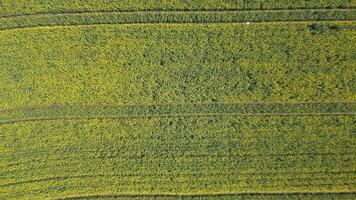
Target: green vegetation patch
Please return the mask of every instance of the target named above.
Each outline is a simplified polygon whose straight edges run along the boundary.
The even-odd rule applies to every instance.
[[[0,31],[0,64],[3,68],[0,72],[0,106],[4,109],[22,106],[46,106],[55,104],[78,105],[108,104],[112,105],[133,104],[223,102],[289,102],[322,101],[326,102],[355,101],[355,61],[353,53],[355,49],[355,30],[352,22],[334,22],[332,23],[297,23],[275,24],[201,24],[109,25],[45,28],[38,28],[27,30]]]

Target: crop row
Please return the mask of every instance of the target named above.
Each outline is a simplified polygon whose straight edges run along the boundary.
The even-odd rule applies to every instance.
[[[91,200],[93,199],[98,200],[156,200],[175,200],[179,199],[192,200],[249,200],[297,200],[301,199],[310,200],[321,200],[325,199],[344,200],[353,200],[355,194],[349,193],[317,193],[315,194],[311,193],[303,194],[305,193],[290,194],[235,194],[207,195],[150,195],[115,195],[114,194],[108,195],[97,195],[77,196],[73,196],[73,198],[66,198],[62,200],[72,200],[76,199]]]
[[[29,122],[0,126],[0,150],[2,154],[0,161],[0,197],[10,199],[47,198],[76,195],[115,193],[153,194],[170,193],[216,193],[294,191],[350,191],[355,177],[355,136],[351,127],[356,117],[332,116],[272,117],[268,118],[255,116],[253,117],[220,117],[198,118],[148,119],[104,120],[58,120],[42,122]]]
[[[218,10],[255,10],[259,9],[263,10],[270,9],[300,9],[307,8],[311,9],[326,8],[352,8],[356,7],[355,1],[350,0],[326,0],[322,1],[314,0],[310,1],[272,0],[257,0],[253,1],[237,0],[204,0],[206,1],[194,0],[187,1],[181,0],[150,0],[146,1],[136,0],[106,0],[102,1],[96,0],[87,1],[77,0],[67,1],[59,0],[55,1],[47,0],[2,0],[0,3],[0,16],[9,16],[24,15],[44,13],[57,13],[80,12],[111,11],[136,11],[140,10],[144,11],[151,10]]]
[[[249,117],[212,117],[202,118],[198,117],[192,118],[163,118],[165,119],[152,118],[116,120],[106,119],[108,120],[77,120],[80,122],[91,122],[95,123],[108,121],[113,123],[112,125],[121,131],[115,137],[121,141],[127,136],[133,141],[139,142],[144,137],[143,143],[149,139],[158,139],[168,137],[158,131],[155,133],[151,133],[154,129],[155,124],[159,129],[159,120],[162,120],[162,124],[163,128],[179,126],[179,123],[185,124],[185,122],[194,124],[195,123],[203,124],[199,128],[212,126],[210,132],[211,136],[200,136],[196,139],[206,140],[207,143],[211,137],[222,140],[227,140],[230,135],[238,135],[241,137],[248,137],[250,134],[262,136],[272,134],[290,134],[305,133],[307,136],[309,132],[323,134],[337,132],[348,132],[352,130],[349,126],[352,124],[355,117],[351,116],[315,116],[271,117],[267,118],[262,116],[253,116]],[[6,153],[12,152],[11,148],[17,146],[17,150],[21,149],[25,151],[13,152],[21,155],[25,158],[32,155],[21,154],[24,152],[30,152],[30,148],[41,149],[45,148],[37,148],[36,145],[48,145],[60,148],[61,144],[54,143],[50,145],[47,138],[40,136],[46,133],[39,128],[30,128],[34,125],[44,123],[52,124],[50,128],[54,130],[66,128],[59,125],[61,124],[56,125],[55,121],[65,122],[67,120],[54,120],[43,122],[27,122],[15,124],[9,124],[1,126],[4,130],[1,135],[2,139],[2,151],[5,159]],[[176,137],[180,136],[187,140],[194,136],[195,131],[191,129],[189,133],[177,133]],[[80,133],[82,128],[73,126],[75,127],[68,127],[68,134]],[[85,140],[89,135],[78,135],[78,140]],[[30,138],[37,139],[36,144],[29,145]],[[137,124],[141,121],[147,123],[151,122],[151,124],[145,126]],[[278,153],[293,153],[293,149],[290,149],[290,152],[282,151]],[[12,129],[19,134],[13,134],[13,132],[6,132]],[[243,155],[243,150],[241,147],[239,154]],[[144,131],[149,132],[149,135],[142,134]],[[243,145],[247,148],[250,145],[247,143]],[[58,137],[65,137],[67,136],[59,134]],[[100,131],[100,126],[97,127],[96,131]],[[26,131],[27,125],[31,131]],[[26,142],[26,145],[19,145],[15,143],[22,144]],[[137,130],[135,134],[128,134]],[[334,136],[334,133],[327,136],[330,137]],[[116,133],[108,133],[109,136]],[[145,130],[138,129],[145,127]],[[73,148],[80,148],[73,145]],[[153,138],[151,134],[156,134]],[[232,142],[235,139],[230,138]],[[43,149],[41,152],[46,153]],[[186,135],[184,138],[182,134]],[[177,144],[178,146],[184,144]]]
[[[157,11],[149,12],[108,12],[90,13],[54,14],[35,16],[27,16],[7,18],[0,18],[0,30],[45,26],[85,25],[102,24],[124,24],[147,23],[220,23],[243,22],[263,22],[294,21],[323,21],[352,20],[356,20],[356,13],[354,9],[330,9],[312,10],[284,10],[250,11],[212,11],[174,12],[176,11],[164,12]]]

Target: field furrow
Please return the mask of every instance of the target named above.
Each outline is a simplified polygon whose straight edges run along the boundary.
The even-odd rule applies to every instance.
[[[312,116],[349,115],[353,116],[356,115],[356,102],[320,103],[316,102],[312,103],[305,102],[301,103],[294,102],[290,103],[286,102],[282,103],[225,103],[179,104],[125,105],[100,105],[74,106],[54,105],[46,107],[29,107],[17,108],[0,111],[0,124],[4,124],[31,121],[40,121],[62,119],[112,119],[135,118],[161,118],[184,117],[199,117],[222,116],[299,116]]]
[[[27,28],[45,26],[45,27],[54,26],[96,25],[101,24],[144,24],[167,23],[225,23],[243,23],[250,22],[254,23],[259,22],[290,22],[341,21],[352,21],[356,20],[356,14],[355,9],[301,9],[297,10],[250,10],[242,11],[238,10],[224,11],[144,11],[122,12],[109,12],[75,13],[47,14],[32,15],[12,17],[6,17],[0,18],[0,30]]]

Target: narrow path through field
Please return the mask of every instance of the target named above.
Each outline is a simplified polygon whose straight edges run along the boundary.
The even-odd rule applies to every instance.
[[[1,109],[0,107],[0,113],[22,111],[27,111],[39,109],[39,108],[43,109],[52,109],[57,107],[76,106],[84,106],[88,108],[110,108],[127,107],[158,106],[184,106],[182,107],[191,106],[201,106],[224,105],[239,105],[246,106],[244,105],[253,106],[269,106],[274,105],[272,106],[281,105],[279,106],[287,105],[292,106],[294,105],[298,106],[309,105],[340,105],[344,104],[347,105],[354,105],[356,109],[356,101],[330,101],[326,102],[314,101],[294,101],[296,102],[290,101],[286,102],[280,101],[272,101],[274,102],[263,101],[259,102],[258,101],[254,102],[208,102],[186,103],[142,103],[120,104],[107,104],[85,105],[79,105],[75,104],[71,105],[65,105],[55,104],[44,106],[21,106],[9,108]]]
[[[232,113],[228,114],[220,113],[208,113],[202,114],[204,113],[187,114],[157,115],[141,115],[113,116],[99,116],[77,117],[73,116],[51,117],[45,117],[29,118],[9,120],[0,121],[0,125],[3,124],[10,124],[22,122],[39,121],[61,120],[62,119],[74,120],[85,119],[89,120],[92,119],[117,119],[140,118],[162,118],[185,117],[202,117],[225,116],[264,116],[268,117],[275,116],[356,116],[356,112],[351,112],[353,113],[273,113],[275,114],[267,113],[263,114],[249,113]]]
[[[133,13],[137,14],[142,13],[196,13],[232,13],[236,12],[245,13],[265,13],[272,12],[270,13],[277,12],[294,12],[317,11],[327,11],[331,12],[336,11],[356,11],[356,8],[337,8],[333,9],[323,8],[312,8],[314,9],[306,8],[300,8],[298,9],[260,9],[256,10],[252,9],[250,10],[232,9],[220,10],[222,9],[206,10],[157,10],[159,9],[151,10],[134,10],[112,11],[86,11],[68,12],[48,13],[44,13],[28,14],[18,15],[0,16],[0,19],[19,18],[29,18],[49,16],[63,16],[74,15],[95,14],[102,14]]]
[[[20,181],[18,182],[9,183],[0,185],[0,187],[10,187],[15,185],[19,185],[29,183],[45,182],[52,181],[70,179],[87,179],[101,177],[111,178],[114,177],[124,177],[124,175],[120,174],[92,174],[88,175],[68,176],[64,176],[50,177],[37,179]],[[272,180],[276,181],[283,180],[298,180],[302,181],[309,180],[326,180],[330,177],[313,178],[307,177],[309,178],[296,177],[288,178],[282,177],[284,178],[276,177],[258,177],[260,178],[250,179],[251,180],[268,180],[272,181]],[[163,183],[164,183],[168,184],[171,180],[163,180],[158,182]],[[356,184],[356,182],[348,182],[344,184],[351,185]],[[191,182],[190,181],[184,180],[182,180],[178,182],[187,183]],[[135,183],[141,183],[148,182],[150,181],[146,181],[142,180],[138,182]],[[243,181],[246,179],[235,179],[235,181]],[[342,177],[338,178],[334,177],[335,180],[340,179],[345,179]],[[248,187],[243,187],[239,189],[248,189]],[[278,185],[271,185],[271,188],[276,186]],[[219,180],[224,180],[221,178],[219,178]],[[292,184],[288,186],[295,186]],[[124,183],[128,181],[122,181]],[[316,184],[317,187],[320,184]],[[326,173],[322,173],[320,174],[324,174]],[[210,176],[209,179],[211,178]],[[120,181],[115,181],[118,182]]]
[[[356,116],[356,103],[352,102],[340,102],[320,103],[316,102],[284,103],[265,103],[220,103],[186,104],[154,104],[120,105],[63,105],[39,106],[23,107],[0,110],[0,124],[6,124],[30,121],[40,121],[66,119],[116,119],[139,118],[162,118],[185,117],[204,117],[227,116],[286,116]]]
[[[50,13],[27,15],[0,17],[0,30],[10,30],[26,28],[43,27],[54,27],[87,25],[110,24],[155,24],[170,23],[181,24],[194,23],[198,24],[221,23],[244,23],[248,22],[261,23],[279,23],[302,22],[311,22],[356,21],[356,9],[352,8],[344,8],[342,9],[310,9],[272,10],[215,10],[173,11],[160,11],[156,10],[146,11],[113,11],[91,12]]]

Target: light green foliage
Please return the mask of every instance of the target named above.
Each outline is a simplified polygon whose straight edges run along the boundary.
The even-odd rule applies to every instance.
[[[347,0],[300,1],[284,0],[208,0],[204,1],[132,0],[84,0],[62,1],[42,0],[16,1],[0,0],[0,91],[0,199],[113,199],[238,199],[265,200],[289,199],[355,199],[356,169],[356,114],[356,67],[355,1]]]

